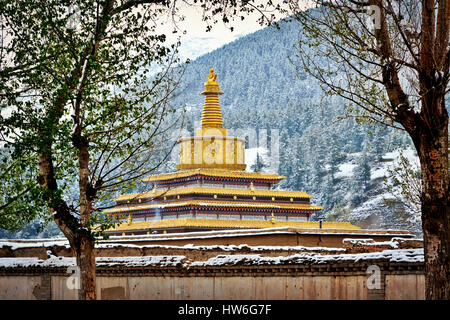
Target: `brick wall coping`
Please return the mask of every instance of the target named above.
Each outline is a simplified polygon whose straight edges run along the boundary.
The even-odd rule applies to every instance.
[[[365,253],[325,255],[312,253],[304,253],[287,256],[271,257],[254,254],[244,254],[218,255],[203,261],[192,261],[184,256],[154,256],[100,257],[96,258],[98,274],[121,274],[182,276],[187,275],[201,275],[214,276],[216,272],[231,275],[244,275],[256,273],[263,276],[268,276],[276,274],[300,274],[313,273],[317,275],[344,272],[354,274],[366,272],[368,266],[377,265],[382,270],[392,272],[423,273],[424,261],[423,249],[397,249]],[[52,257],[46,260],[30,257],[25,258],[0,258],[0,275],[37,274],[47,273],[67,275],[67,268],[75,265],[75,258],[69,257]]]

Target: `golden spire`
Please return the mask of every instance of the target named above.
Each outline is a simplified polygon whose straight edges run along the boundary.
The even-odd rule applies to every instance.
[[[202,128],[221,128],[223,124],[222,116],[220,108],[219,99],[219,95],[224,94],[219,88],[219,84],[216,80],[217,76],[214,72],[214,68],[211,68],[209,74],[205,83],[205,90],[200,94],[205,95],[205,102],[202,117]]]

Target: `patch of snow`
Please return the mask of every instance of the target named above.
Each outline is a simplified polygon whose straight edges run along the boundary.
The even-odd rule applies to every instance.
[[[411,148],[406,148],[408,149],[396,149],[395,151],[387,153],[381,157],[385,160],[391,159],[396,163],[398,162],[400,157],[400,153],[402,153],[404,157],[408,160],[409,163],[420,166],[419,158],[418,158],[416,150],[415,150]]]
[[[362,244],[373,243],[374,241],[373,239],[367,238],[360,239],[352,238],[344,238],[342,241],[342,243],[347,244],[345,243],[352,244]]]
[[[182,260],[186,258],[185,256],[128,256],[124,257],[96,257],[96,266],[122,266],[127,267],[158,266],[163,267],[180,265]],[[44,260],[37,258],[31,257],[29,258],[0,258],[0,268],[27,267],[68,267],[76,265],[76,259],[72,257],[54,257]]]
[[[120,266],[131,267],[154,266],[166,267],[169,266],[176,266],[180,265],[182,261],[187,257],[181,255],[179,256],[137,256],[115,257],[102,257],[96,258],[96,262],[97,266]]]
[[[386,177],[388,172],[386,167],[384,165],[383,167],[375,169],[376,170],[371,170],[371,172],[370,179],[373,180]]]
[[[22,267],[26,267],[30,266],[39,265],[39,263],[43,261],[43,260],[33,257],[30,257],[26,258],[0,258],[0,268],[7,268]]]
[[[308,253],[303,253],[285,257],[263,257],[257,254],[239,255],[221,255],[211,258],[206,261],[197,261],[190,264],[191,267],[231,265],[241,264],[250,265],[264,265],[297,264],[323,264],[341,262],[355,262],[369,260],[386,260],[390,262],[424,262],[423,249],[408,249],[406,250],[386,250],[379,252],[352,254],[324,255],[320,255]]]
[[[245,157],[244,157],[246,165],[246,170],[247,172],[251,172],[253,171],[251,167],[256,164],[257,157],[258,153],[260,157],[262,162],[267,166],[270,164],[270,160],[268,154],[268,149],[264,147],[254,147],[256,148],[251,148],[245,149]],[[264,168],[260,171],[264,172],[269,168]]]
[[[373,208],[375,207],[379,208],[387,206],[386,205],[385,199],[389,199],[393,196],[389,193],[383,193],[371,198],[363,203],[363,204],[356,208],[351,212],[351,216],[352,220],[356,220],[359,221],[364,220],[371,216],[373,213]]]
[[[353,239],[345,238],[347,239],[343,239],[343,243],[346,244],[360,245],[369,246],[389,246],[394,249],[398,248],[399,242],[394,240],[390,241],[375,242],[373,239]],[[398,237],[394,239],[400,239]]]
[[[64,241],[44,242],[38,242],[38,241],[26,243],[20,242],[16,242],[13,240],[9,241],[1,241],[0,244],[0,248],[8,247],[12,250],[16,250],[22,248],[31,248],[42,247],[47,248],[55,246],[65,246],[66,248],[70,248],[68,241]]]
[[[393,241],[399,242],[406,241],[423,241],[423,238],[407,238],[397,237],[393,237],[392,240]]]
[[[337,178],[352,177],[353,175],[353,171],[356,166],[356,164],[350,163],[343,163],[338,166],[339,172],[336,173],[335,176]]]

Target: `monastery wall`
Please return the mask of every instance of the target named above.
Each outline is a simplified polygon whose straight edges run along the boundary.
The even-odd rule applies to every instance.
[[[119,244],[111,242],[97,245],[97,295],[99,299],[197,299],[201,300],[220,299],[228,300],[325,299],[425,299],[422,241],[406,239],[385,242],[375,242],[370,239],[347,239],[340,248],[292,246],[206,245],[198,246],[194,245],[180,246]],[[77,299],[76,276],[71,272],[77,269],[68,244],[62,241],[34,243],[0,242],[0,299]]]
[[[237,299],[266,300],[330,299],[334,300],[409,299],[407,300],[425,299],[424,278],[423,273],[405,272],[384,274],[380,289],[369,289],[367,286],[368,274],[359,272],[335,273],[331,275],[309,274],[305,275],[293,274],[277,275],[276,273],[257,276],[235,273],[228,274],[188,276],[171,276],[121,275],[98,275],[97,280],[97,296],[101,299],[107,300],[148,299],[154,300],[163,299],[174,300],[181,299],[214,300],[218,299],[229,300]],[[49,274],[39,275],[0,275],[0,300],[18,299],[33,300],[49,299],[58,300],[77,300],[77,291],[69,288],[67,284],[70,280],[67,275]]]

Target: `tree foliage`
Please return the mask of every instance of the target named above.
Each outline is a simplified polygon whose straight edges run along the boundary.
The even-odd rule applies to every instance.
[[[69,240],[79,265],[91,277],[82,280],[81,298],[95,298],[95,262],[92,251],[94,239],[114,223],[101,214],[102,201],[110,197],[117,190],[127,190],[138,179],[149,173],[160,164],[161,156],[156,162],[154,155],[167,152],[165,132],[171,127],[162,120],[175,109],[170,104],[170,99],[182,73],[182,69],[176,68],[176,44],[166,47],[166,35],[156,33],[157,17],[170,13],[171,9],[167,1],[90,1],[86,0],[44,1],[19,0],[0,2],[0,30],[2,38],[0,53],[0,137],[2,145],[1,184],[3,190],[0,219],[3,228],[15,228],[47,211],[47,217],[51,217]]]

